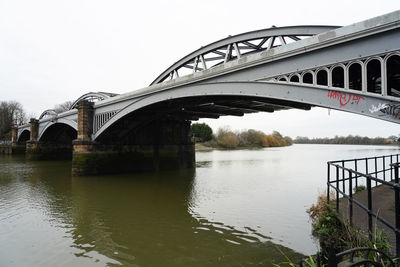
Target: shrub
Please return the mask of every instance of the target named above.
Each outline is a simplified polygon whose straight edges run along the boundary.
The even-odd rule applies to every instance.
[[[266,147],[277,147],[281,146],[279,140],[277,140],[275,136],[271,135],[267,135],[264,140],[263,142],[263,146]]]
[[[374,240],[370,241],[367,234],[364,233],[359,229],[350,225],[348,222],[344,222],[331,206],[327,204],[327,199],[326,194],[323,193],[318,196],[317,204],[312,205],[307,211],[312,222],[312,232],[313,236],[319,239],[322,256],[328,256],[328,249],[332,248],[336,251],[339,252],[357,247],[366,247],[375,248],[389,254],[390,243],[387,235],[381,229],[375,229],[374,235]],[[331,196],[335,196],[332,192]]]
[[[237,148],[239,144],[239,138],[232,132],[228,132],[218,136],[217,141],[218,144],[223,147],[232,149],[233,148]]]
[[[213,136],[213,132],[209,125],[208,125],[204,123],[195,123],[191,125],[191,136],[197,141],[203,142],[211,140]]]

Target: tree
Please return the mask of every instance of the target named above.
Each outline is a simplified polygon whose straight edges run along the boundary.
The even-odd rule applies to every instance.
[[[25,111],[24,111],[22,106],[19,102],[13,101],[4,101],[0,102],[0,139],[6,139],[10,138],[11,131],[11,127],[14,125],[21,125],[26,123],[27,121]]]
[[[286,142],[281,134],[277,131],[273,131],[272,136],[275,138],[279,145],[277,146],[285,146],[287,145]]]
[[[213,132],[211,128],[207,124],[203,123],[195,123],[191,125],[191,136],[197,141],[203,142],[211,140],[213,136]]]
[[[72,105],[75,102],[71,101],[66,101],[60,104],[55,105],[54,107],[54,111],[57,113],[61,113],[69,110]]]
[[[239,138],[237,135],[230,131],[222,129],[220,129],[218,130],[217,139],[217,143],[222,147],[231,149],[236,148],[239,144]]]

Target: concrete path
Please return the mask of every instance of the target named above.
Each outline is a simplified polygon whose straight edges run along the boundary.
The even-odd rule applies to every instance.
[[[388,186],[384,185],[379,185],[379,186],[372,188],[372,209],[379,217],[384,219],[390,223],[395,227],[395,211],[394,194],[394,190]],[[353,224],[368,233],[368,216],[365,210],[362,209],[357,205],[353,203]],[[395,252],[395,234],[393,230],[392,230],[382,223],[378,221],[373,217],[373,229],[376,229],[376,224],[379,229],[383,229],[388,235],[392,248],[392,252]],[[349,208],[348,210],[349,202],[347,199],[341,199],[339,208],[340,212],[345,220],[349,220]],[[367,190],[362,191],[352,196],[357,200],[367,207]]]

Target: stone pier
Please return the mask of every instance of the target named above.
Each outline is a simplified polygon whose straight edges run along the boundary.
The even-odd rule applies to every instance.
[[[37,119],[31,118],[29,123],[30,125],[30,138],[26,143],[26,155],[27,159],[34,160],[39,159],[40,157],[40,150],[38,147],[38,143],[39,143],[38,139],[39,127],[39,122]]]
[[[84,101],[78,104],[78,138],[73,141],[73,150],[72,171],[74,175],[88,175],[130,172],[169,170],[187,168],[193,168],[195,163],[194,146],[189,138],[190,122],[169,119],[157,120],[147,123],[128,136],[121,138],[111,133],[108,138],[94,142],[91,137],[93,132],[93,108],[90,102]],[[122,127],[119,131],[125,131]]]
[[[25,143],[23,144],[18,143],[18,126],[13,126],[11,131],[12,141],[9,154],[17,155],[18,154],[24,154],[26,149],[26,147]]]

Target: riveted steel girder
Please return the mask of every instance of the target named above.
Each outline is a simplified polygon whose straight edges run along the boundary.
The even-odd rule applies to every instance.
[[[151,84],[151,85],[159,83],[163,81],[172,74],[182,67],[193,68],[200,71],[206,69],[206,61],[218,59],[225,59],[225,62],[231,59],[232,55],[230,54],[231,50],[236,50],[238,55],[234,58],[240,57],[240,51],[246,48],[259,52],[265,50],[270,49],[274,47],[274,41],[277,37],[281,40],[279,45],[283,45],[286,44],[285,37],[289,38],[295,41],[301,40],[299,37],[311,36],[334,29],[338,28],[338,26],[314,26],[306,25],[304,26],[276,27],[248,32],[228,37],[207,45],[189,54],[176,62],[157,77]],[[205,59],[204,54],[212,53],[223,56],[219,57]],[[257,45],[249,42],[253,40],[261,40]],[[202,68],[197,67],[198,61],[202,61]],[[268,39],[269,41],[268,46],[264,48],[263,45]],[[238,47],[237,43],[244,43],[245,47]],[[188,65],[189,61],[190,62],[195,65],[192,66]],[[226,50],[223,52],[220,50]]]

